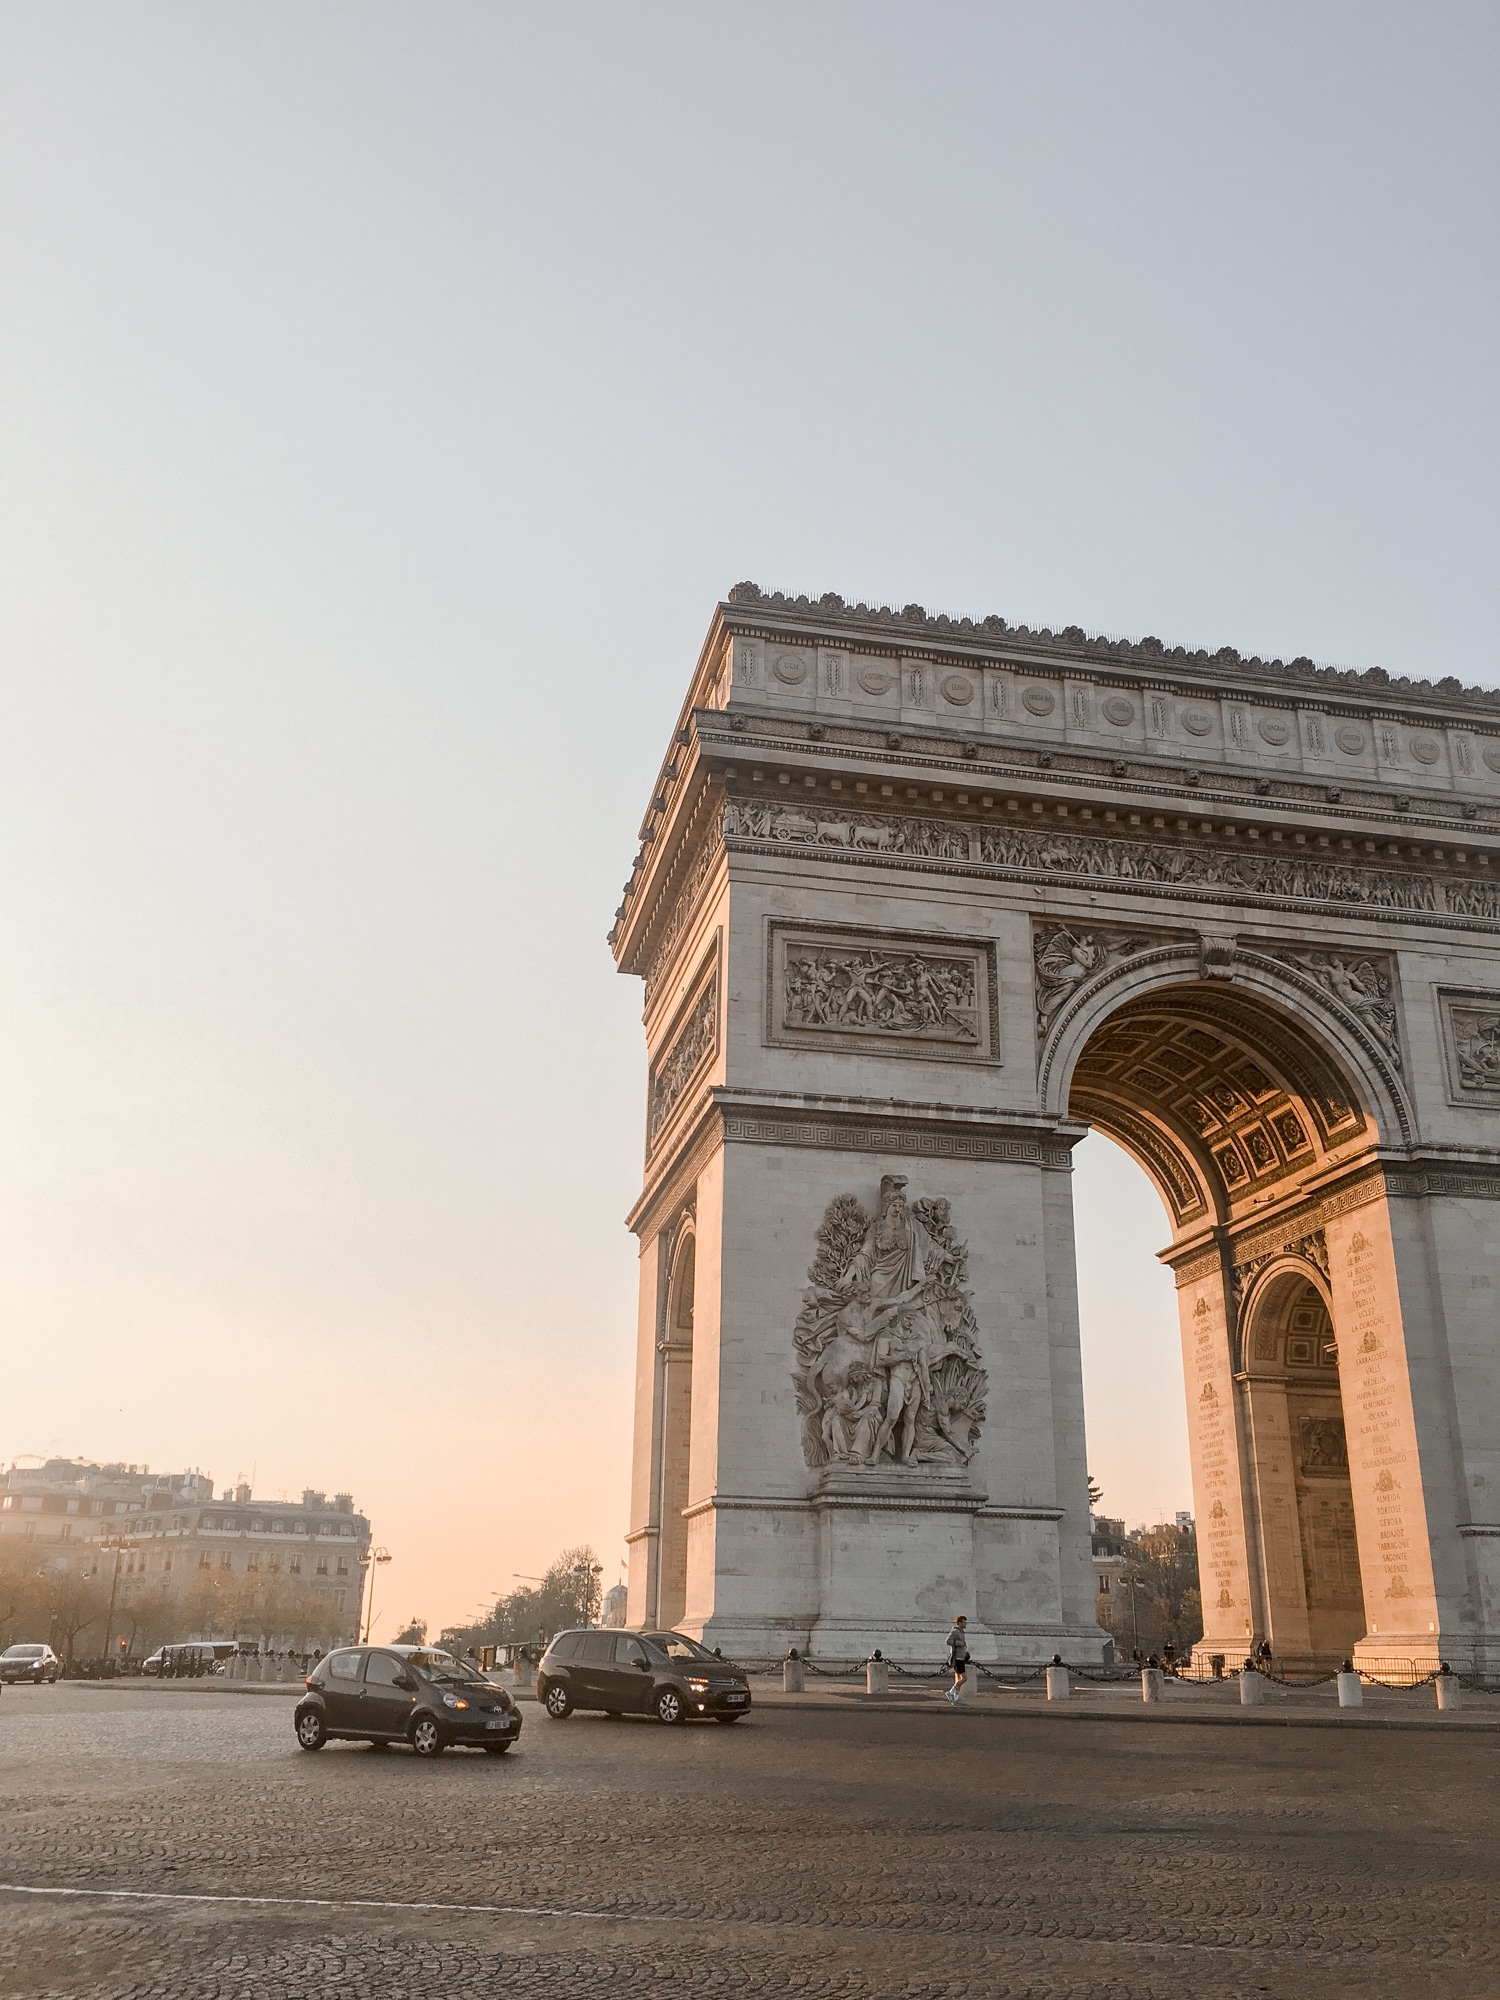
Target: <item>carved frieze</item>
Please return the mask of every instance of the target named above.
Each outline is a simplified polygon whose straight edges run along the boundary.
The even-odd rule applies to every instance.
[[[767,929],[766,1040],[771,1045],[789,1047],[817,1045],[937,1059],[991,1062],[998,1061],[998,1006],[994,945],[939,935],[867,932],[843,926],[810,927],[772,921]]]
[[[1469,991],[1439,987],[1436,992],[1439,1011],[1450,1101],[1459,1104],[1500,1107],[1500,992]]]
[[[805,801],[733,798],[726,804],[725,835],[733,843],[773,849],[798,848],[826,857],[879,865],[948,864],[972,873],[1075,882],[1220,904],[1282,904],[1421,918],[1443,914],[1493,921],[1500,918],[1500,885],[1407,870],[1182,840],[1174,843],[1140,837],[1061,833],[1020,825],[973,824]]]
[[[716,804],[682,882],[674,897],[668,914],[655,941],[645,975],[645,996],[648,1007],[655,994],[660,978],[672,959],[696,911],[699,893],[724,847],[724,814],[722,805]]]
[[[648,1150],[654,1146],[698,1072],[705,1070],[718,1048],[719,986],[716,950],[705,971],[701,973],[693,992],[665,1036],[662,1050],[652,1063],[649,1077],[647,1130]]]
[[[830,1202],[817,1232],[817,1248],[793,1337],[796,1365],[793,1373],[805,1461],[813,1469],[836,1464],[888,1475],[892,1467],[954,1470],[970,1464],[984,1419],[987,1384],[974,1316],[965,1290],[966,1252],[954,1229],[948,1200],[935,1197],[908,1202],[904,1175],[883,1174],[873,1217],[852,1192]]]

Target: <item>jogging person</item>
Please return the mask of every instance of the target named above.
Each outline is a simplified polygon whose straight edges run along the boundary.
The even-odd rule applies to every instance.
[[[954,1676],[953,1686],[945,1692],[944,1699],[952,1705],[962,1705],[969,1661],[969,1654],[966,1637],[966,1616],[960,1613],[956,1618],[947,1640],[948,1664]]]

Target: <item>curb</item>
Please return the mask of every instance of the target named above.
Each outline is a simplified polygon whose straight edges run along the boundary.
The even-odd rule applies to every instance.
[[[56,1685],[74,1688],[99,1690],[212,1694],[226,1696],[270,1697],[300,1695],[305,1691],[302,1681],[260,1684],[216,1682],[212,1679],[158,1682],[141,1676],[117,1679],[65,1681]]]
[[[1100,1723],[1133,1726],[1196,1726],[1242,1728],[1296,1728],[1460,1734],[1500,1734],[1500,1721],[1462,1717],[1380,1717],[1352,1711],[1328,1715],[1301,1713],[1267,1714],[1230,1708],[1218,1713],[1160,1713],[1156,1703],[1112,1710],[1055,1703],[1026,1709],[970,1706],[948,1712],[983,1721],[1043,1720],[1058,1723]],[[846,1712],[851,1703],[868,1710],[912,1714],[913,1698],[872,1697],[852,1690],[849,1694],[793,1698],[771,1695],[754,1698],[753,1709],[787,1711],[814,1708],[827,1712]],[[938,1712],[934,1701],[928,1712]]]

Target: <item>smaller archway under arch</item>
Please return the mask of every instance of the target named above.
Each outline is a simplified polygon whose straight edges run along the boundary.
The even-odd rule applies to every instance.
[[[1245,1416],[1259,1532],[1263,1630],[1280,1657],[1318,1659],[1351,1654],[1366,1628],[1336,1337],[1321,1279],[1291,1260],[1263,1275],[1243,1307],[1242,1345]]]
[[[686,1601],[688,1529],[684,1516],[689,1497],[693,1335],[696,1267],[696,1240],[692,1228],[685,1228],[674,1247],[662,1339],[658,1342],[661,1371],[660,1392],[661,1433],[658,1516],[660,1531],[655,1624],[671,1628],[683,1618]]]

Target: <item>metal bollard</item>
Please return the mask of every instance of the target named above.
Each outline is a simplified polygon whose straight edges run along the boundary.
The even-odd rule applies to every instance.
[[[1342,1709],[1361,1709],[1363,1702],[1363,1689],[1359,1674],[1347,1662],[1337,1677],[1338,1706]]]
[[[867,1695],[886,1695],[889,1691],[889,1671],[888,1662],[882,1658],[878,1649],[866,1664],[867,1686]]]
[[[1462,1684],[1457,1676],[1444,1663],[1435,1678],[1437,1709],[1443,1712],[1457,1712],[1462,1703]]]
[[[1055,1662],[1046,1669],[1046,1698],[1049,1702],[1069,1700],[1071,1693],[1070,1673],[1067,1666]]]
[[[1263,1704],[1265,1699],[1265,1683],[1263,1678],[1248,1662],[1240,1674],[1240,1696],[1241,1704],[1247,1706]]]
[[[1143,1703],[1157,1703],[1163,1700],[1164,1673],[1161,1668],[1148,1666],[1141,1669],[1141,1691]]]
[[[783,1667],[783,1680],[784,1692],[800,1694],[805,1691],[805,1663],[794,1649],[786,1657]]]

